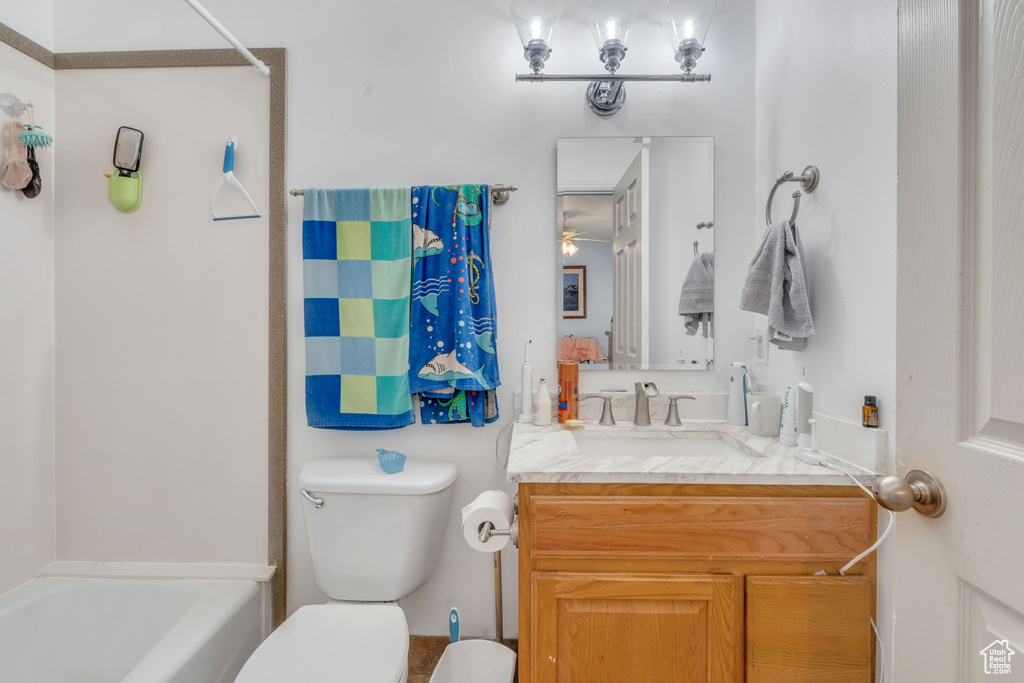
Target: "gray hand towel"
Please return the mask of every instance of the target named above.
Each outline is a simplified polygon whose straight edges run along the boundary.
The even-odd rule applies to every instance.
[[[687,317],[684,323],[688,335],[695,335],[699,328],[703,327],[703,338],[713,337],[714,283],[714,258],[712,252],[703,252],[693,260],[682,285],[678,307],[678,315]]]
[[[809,296],[802,245],[795,225],[783,221],[769,227],[765,232],[761,244],[750,265],[741,296],[740,309],[763,314],[768,317],[769,331],[769,341],[781,349],[803,350],[807,338],[815,334],[809,303]]]

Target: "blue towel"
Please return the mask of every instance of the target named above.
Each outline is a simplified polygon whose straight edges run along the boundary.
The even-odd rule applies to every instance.
[[[493,279],[489,249],[489,188],[485,185],[412,187],[413,252],[414,258],[409,357],[409,380],[411,391],[420,395],[420,419],[424,424],[467,422],[479,427],[498,418],[494,390],[500,383],[496,350],[496,314]]]
[[[408,378],[411,265],[411,212],[410,188],[339,189],[305,189],[303,225],[303,260],[306,361],[306,410],[309,427],[356,430],[393,429],[414,423]]]

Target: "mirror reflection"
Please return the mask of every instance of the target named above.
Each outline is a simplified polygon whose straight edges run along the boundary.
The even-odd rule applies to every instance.
[[[559,138],[557,149],[557,252],[562,272],[557,325],[559,360],[579,360],[582,370],[614,369],[631,370],[708,370],[713,367],[714,309],[714,140],[710,137]]]

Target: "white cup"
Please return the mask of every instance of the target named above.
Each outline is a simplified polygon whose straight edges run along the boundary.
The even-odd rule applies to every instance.
[[[750,433],[754,435],[774,437],[780,435],[780,430],[782,407],[782,398],[779,394],[755,392],[747,395],[746,399],[748,416],[748,428]]]

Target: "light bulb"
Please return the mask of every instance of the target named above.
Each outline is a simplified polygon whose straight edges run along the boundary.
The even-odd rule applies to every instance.
[[[659,17],[669,39],[676,59],[686,73],[692,73],[697,61],[703,52],[705,41],[717,0],[666,0],[659,12]]]

